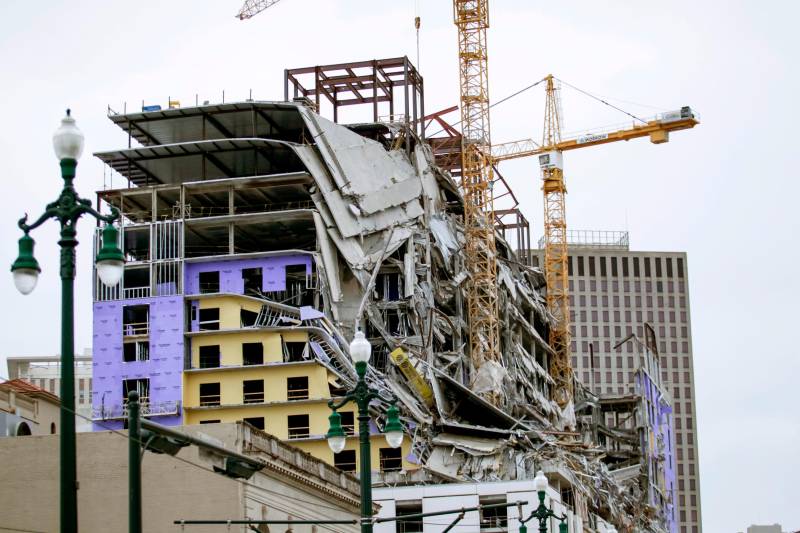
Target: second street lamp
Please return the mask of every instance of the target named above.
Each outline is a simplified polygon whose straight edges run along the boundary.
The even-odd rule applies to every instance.
[[[107,224],[103,232],[103,246],[96,259],[97,273],[105,285],[115,286],[122,277],[124,258],[117,244],[118,234],[112,223],[120,217],[118,212],[113,206],[111,215],[102,215],[93,209],[90,201],[79,197],[73,185],[77,163],[83,149],[83,136],[67,109],[67,114],[53,137],[53,144],[56,155],[60,162],[63,187],[57,200],[47,205],[44,213],[33,224],[27,224],[27,215],[18,221],[18,225],[24,234],[19,240],[19,254],[11,268],[15,285],[22,294],[30,294],[36,285],[41,269],[33,254],[35,241],[28,234],[49,219],[57,220],[61,227],[59,244],[61,249],[60,274],[62,285],[61,325],[60,456],[60,532],[65,533],[75,533],[78,529],[77,506],[77,476],[75,430],[74,366],[74,287],[77,239],[76,223],[85,213]]]
[[[377,391],[370,388],[366,382],[366,375],[372,347],[362,331],[356,331],[354,338],[350,345],[350,355],[354,362],[358,379],[354,388],[348,392],[342,400],[338,402],[331,400],[328,405],[333,411],[329,417],[330,427],[326,436],[331,450],[336,454],[344,450],[347,436],[341,423],[341,415],[336,411],[351,401],[356,403],[358,410],[359,440],[361,499],[361,533],[373,533],[372,519],[371,468],[370,423],[369,406],[372,400],[381,398]],[[404,433],[397,408],[393,403],[387,411],[387,419],[384,430],[388,445],[393,448],[401,447]]]
[[[568,533],[568,526],[566,522],[566,515],[558,515],[546,506],[544,502],[548,485],[548,480],[540,469],[534,479],[534,488],[537,492],[539,501],[539,505],[526,520],[520,520],[521,524],[519,528],[519,533],[527,533],[527,527],[525,523],[536,517],[539,524],[539,533],[545,533],[549,532],[548,523],[549,518],[555,518],[559,520],[559,533]]]

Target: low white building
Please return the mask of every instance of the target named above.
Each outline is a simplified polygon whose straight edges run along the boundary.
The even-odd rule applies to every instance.
[[[525,502],[524,504],[464,513],[464,517],[449,531],[456,533],[500,532],[519,533],[520,509],[525,520],[540,503],[532,480],[512,481],[469,483],[451,483],[377,487],[373,489],[373,500],[381,506],[378,518],[476,507],[489,504]],[[458,511],[451,514],[427,517],[407,522],[387,522],[375,524],[374,533],[442,533],[459,517]],[[560,489],[551,483],[545,495],[545,504],[559,515],[566,515],[569,533],[604,533],[611,527],[597,517],[591,516],[593,524],[584,524],[580,517],[568,506],[562,503]],[[538,531],[538,522],[534,519],[526,523],[529,532]],[[559,521],[551,519],[549,523],[550,532],[557,533]]]

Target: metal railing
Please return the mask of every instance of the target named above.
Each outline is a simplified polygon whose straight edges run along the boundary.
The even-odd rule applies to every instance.
[[[309,390],[307,387],[303,389],[299,388],[295,389],[288,389],[287,394],[287,400],[290,401],[301,400],[305,400],[309,398]]]
[[[127,323],[123,324],[123,336],[149,335],[149,322],[139,322],[137,323]]]
[[[620,249],[625,250],[629,250],[629,233],[625,231],[585,230],[567,230],[567,242],[568,246],[591,248]],[[544,236],[539,239],[538,244],[539,249],[545,248],[545,238]]]
[[[258,392],[247,392],[243,393],[243,401],[245,404],[258,403],[264,403],[264,394],[263,390]]]
[[[199,402],[200,406],[217,406],[221,405],[221,394],[209,394],[207,395],[200,395]]]
[[[142,416],[163,416],[176,415],[180,414],[181,400],[173,400],[157,402],[150,402],[148,397],[142,397],[140,407],[140,412]],[[92,420],[109,420],[124,419],[128,417],[127,400],[122,404],[110,405],[103,405],[92,409]]]
[[[290,440],[295,439],[308,438],[310,435],[310,426],[296,426],[294,427],[289,427],[288,432],[288,437]]]

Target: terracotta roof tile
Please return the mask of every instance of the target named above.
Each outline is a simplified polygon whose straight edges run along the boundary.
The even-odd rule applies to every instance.
[[[35,397],[38,396],[42,397],[56,404],[60,404],[60,400],[59,397],[46,390],[41,388],[22,379],[13,379],[0,383],[0,388],[12,389],[16,392]]]

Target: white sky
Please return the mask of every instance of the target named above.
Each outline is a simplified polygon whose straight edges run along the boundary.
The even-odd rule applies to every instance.
[[[800,417],[795,398],[800,365],[793,335],[798,284],[797,148],[798,45],[796,22],[800,16],[800,2],[688,2],[492,0],[489,44],[492,99],[497,100],[551,73],[576,86],[617,100],[612,102],[642,116],[688,104],[701,113],[702,124],[694,130],[673,134],[671,143],[656,146],[641,140],[566,154],[569,225],[576,229],[629,229],[635,250],[687,250],[689,257],[704,528],[707,533],[742,531],[751,523],[782,523],[786,531],[800,528]],[[135,109],[143,102],[165,104],[169,96],[190,104],[195,100],[244,100],[251,88],[255,99],[281,100],[283,68],[406,55],[415,61],[414,0],[284,0],[249,22],[236,20],[240,0],[217,0],[37,2],[6,0],[0,1],[0,158],[6,203],[0,214],[0,265],[10,265],[16,254],[16,219],[28,210],[35,217],[58,193],[60,181],[50,136],[69,105],[88,141],[78,172],[77,188],[88,199],[103,185],[103,167],[90,153],[125,146],[126,137],[105,118],[106,107]],[[59,351],[59,287],[56,228],[52,223],[34,233],[43,274],[35,293],[25,298],[16,293],[9,273],[1,284],[0,360],[8,355],[53,354]],[[457,104],[456,34],[449,0],[417,1],[422,18],[421,71],[426,80],[427,111]],[[493,109],[494,142],[541,136],[543,93],[537,88]],[[91,346],[90,220],[83,220],[78,265],[76,350]],[[522,160],[504,166],[537,238],[541,233],[541,195],[535,162]],[[627,118],[565,88],[563,98],[567,131],[624,122]]]

